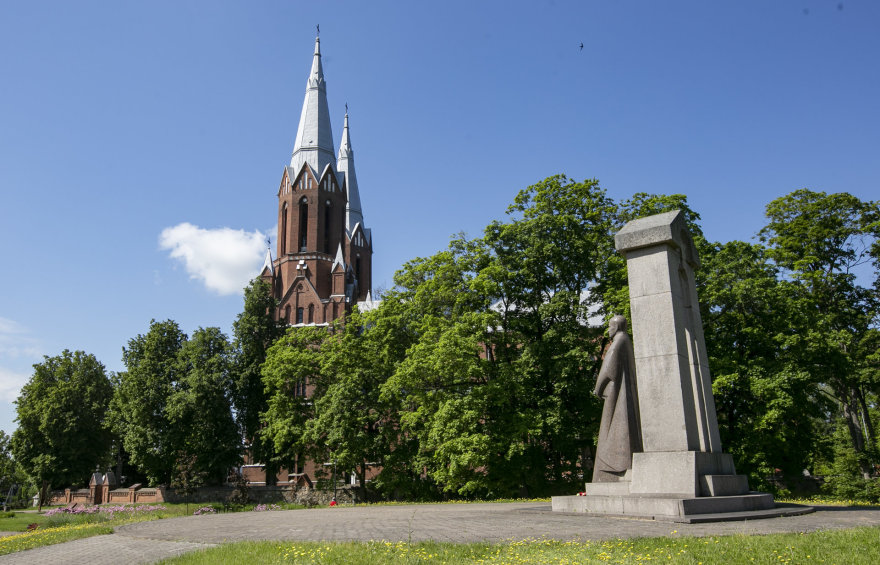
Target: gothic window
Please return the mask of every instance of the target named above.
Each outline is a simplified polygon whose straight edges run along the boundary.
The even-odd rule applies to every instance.
[[[328,199],[325,204],[324,215],[324,253],[329,254],[331,253],[330,244],[331,246],[330,237],[330,233],[331,211],[330,201]]]
[[[305,378],[296,382],[294,386],[293,397],[306,397],[306,383]]]
[[[360,254],[357,254],[355,261],[355,275],[357,279],[359,284],[363,284],[361,276],[361,259]]]
[[[291,310],[290,305],[285,306],[285,311],[284,318],[285,322],[290,323],[290,314]]]
[[[307,199],[303,198],[300,203],[299,217],[299,249],[301,253],[307,250],[308,232],[308,206]]]
[[[296,310],[296,324],[302,324],[303,322],[304,312],[304,308],[299,306]]]
[[[281,232],[281,236],[280,240],[281,246],[281,255],[286,254],[287,232],[287,226],[288,210],[287,203],[285,202],[282,209]]]
[[[310,304],[308,308],[308,322],[310,323],[314,323],[314,305]]]

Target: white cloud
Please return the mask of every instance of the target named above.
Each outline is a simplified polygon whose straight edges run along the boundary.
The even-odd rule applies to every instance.
[[[7,402],[11,403],[17,399],[20,393],[21,388],[30,379],[30,374],[18,372],[0,366],[0,402]]]
[[[186,222],[164,229],[159,236],[160,249],[171,251],[169,256],[182,262],[191,279],[201,280],[208,289],[222,295],[242,293],[242,289],[259,273],[265,256],[266,246],[266,236],[258,230],[251,232],[227,228],[205,229]]]

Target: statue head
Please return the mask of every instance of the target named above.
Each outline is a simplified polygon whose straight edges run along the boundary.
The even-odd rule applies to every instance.
[[[613,337],[619,331],[626,332],[626,320],[624,316],[620,315],[615,315],[610,319],[609,323],[609,327],[608,331],[609,337]]]

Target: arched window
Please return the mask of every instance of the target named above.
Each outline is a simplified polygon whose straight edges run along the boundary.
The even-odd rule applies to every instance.
[[[314,305],[310,304],[308,308],[308,323],[314,323]]]
[[[308,234],[308,203],[306,198],[304,198],[300,201],[299,235],[299,251],[303,252],[307,250]]]
[[[359,285],[363,286],[363,281],[361,277],[361,258],[359,253],[357,253],[355,261],[355,275]]]
[[[285,311],[284,318],[285,322],[290,323],[290,315],[291,309],[290,305],[285,306]]]
[[[303,324],[304,309],[303,307],[298,307],[296,310],[296,324]]]
[[[280,246],[281,248],[280,252],[282,255],[286,254],[287,234],[288,208],[287,203],[285,202],[282,209],[281,230]]]
[[[325,204],[324,213],[324,227],[323,234],[324,243],[323,247],[326,254],[330,254],[331,252],[330,232],[331,212],[331,204],[328,199]]]

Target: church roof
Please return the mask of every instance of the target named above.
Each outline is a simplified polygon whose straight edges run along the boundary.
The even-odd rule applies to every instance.
[[[274,270],[272,258],[271,253],[271,249],[267,248],[266,256],[264,262],[263,269],[262,267],[261,273],[266,272],[267,268],[270,275],[274,275]]]
[[[331,267],[331,273],[335,272],[337,265],[341,265],[345,270],[345,264],[343,254],[342,244],[340,243],[337,251],[335,259]]]
[[[335,164],[334,146],[326,92],[326,87],[321,60],[320,47],[320,39],[316,38],[312,67],[307,82],[306,92],[290,164],[291,168],[298,172],[304,163],[308,163],[316,177],[322,172],[328,164]]]
[[[359,223],[363,223],[363,219],[354,163],[353,151],[351,146],[349,128],[349,117],[347,111],[344,120],[344,125],[342,137],[338,155],[338,164],[337,168],[341,175],[345,174],[347,196],[346,213],[346,228],[351,234],[355,226]]]

